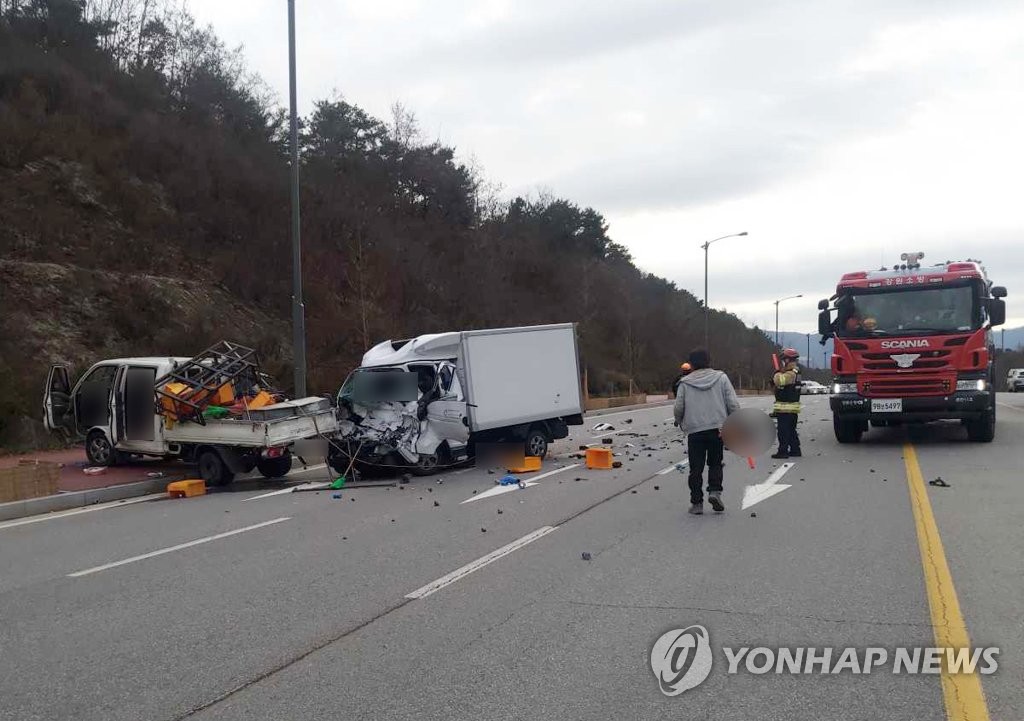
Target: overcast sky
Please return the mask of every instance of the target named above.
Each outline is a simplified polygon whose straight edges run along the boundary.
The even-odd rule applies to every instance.
[[[601,211],[610,221],[612,238],[628,247],[641,267],[703,295],[703,240],[744,230],[751,235],[711,246],[710,302],[763,327],[774,328],[774,299],[802,292],[804,298],[781,304],[783,329],[813,331],[817,300],[830,294],[841,272],[893,264],[901,251],[925,251],[927,261],[981,257],[996,282],[1009,287],[1008,326],[1024,325],[1024,3],[992,0],[659,0],[365,0],[297,0],[299,112],[336,93],[383,119],[396,99],[415,112],[426,135],[454,145],[508,195],[546,190]],[[287,0],[191,0],[192,11],[231,45],[243,44],[249,63],[287,102]]]

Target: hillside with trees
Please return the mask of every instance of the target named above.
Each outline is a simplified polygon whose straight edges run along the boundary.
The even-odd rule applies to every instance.
[[[188,355],[223,337],[255,345],[283,388],[290,383],[289,149],[284,112],[273,94],[209,28],[200,27],[179,4],[161,0],[0,0],[0,407],[0,448],[42,442],[38,419],[46,369],[51,362],[70,361],[79,370],[98,358],[116,355]],[[310,390],[330,394],[373,342],[440,330],[577,321],[592,393],[665,390],[684,354],[703,341],[703,308],[693,294],[634,266],[627,249],[611,239],[601,213],[559,197],[502,198],[479,169],[461,160],[455,148],[422,136],[412,112],[396,104],[389,118],[377,119],[348,100],[337,97],[318,101],[301,125],[302,221]],[[762,334],[726,312],[714,311],[711,322],[716,364],[738,377],[763,377],[772,345]]]

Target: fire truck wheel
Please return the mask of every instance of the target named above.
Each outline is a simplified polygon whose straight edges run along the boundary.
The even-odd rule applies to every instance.
[[[835,437],[840,444],[857,443],[861,440],[863,429],[859,422],[843,421],[834,417],[833,421]]]
[[[995,426],[996,414],[994,404],[989,411],[979,419],[968,421],[967,426],[968,439],[973,442],[993,442],[995,434]]]

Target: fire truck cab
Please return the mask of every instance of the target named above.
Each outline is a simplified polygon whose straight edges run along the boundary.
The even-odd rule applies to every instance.
[[[950,419],[961,420],[971,441],[991,442],[995,433],[996,407],[993,363],[995,352],[991,329],[1005,322],[1005,288],[991,284],[980,261],[946,262],[923,268],[920,263],[924,253],[903,253],[902,263],[891,268],[848,273],[840,279],[833,297],[819,302],[819,330],[823,344],[827,338],[835,339],[831,366],[834,380],[830,399],[835,435],[840,444],[858,442],[870,426],[885,426]]]

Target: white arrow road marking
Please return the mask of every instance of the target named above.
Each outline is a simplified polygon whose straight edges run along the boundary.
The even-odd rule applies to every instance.
[[[758,484],[748,485],[745,490],[741,506],[741,510],[746,509],[779,493],[791,486],[777,483],[791,468],[795,466],[795,463],[785,463],[771,474],[765,482]]]
[[[538,529],[464,566],[416,590],[406,594],[405,598],[414,599],[422,599],[466,576],[473,572],[554,531],[557,527],[544,526]]]
[[[480,494],[471,497],[461,502],[463,504],[500,495],[518,490],[520,490],[517,484],[503,486],[498,485]],[[574,464],[550,471],[533,477],[525,481],[526,487],[531,487],[535,485],[537,481],[551,476],[580,466],[580,464]]]
[[[687,467],[689,463],[689,459],[685,459],[681,461],[657,472],[656,475],[665,475],[677,470],[677,466],[681,464],[685,467]]]

